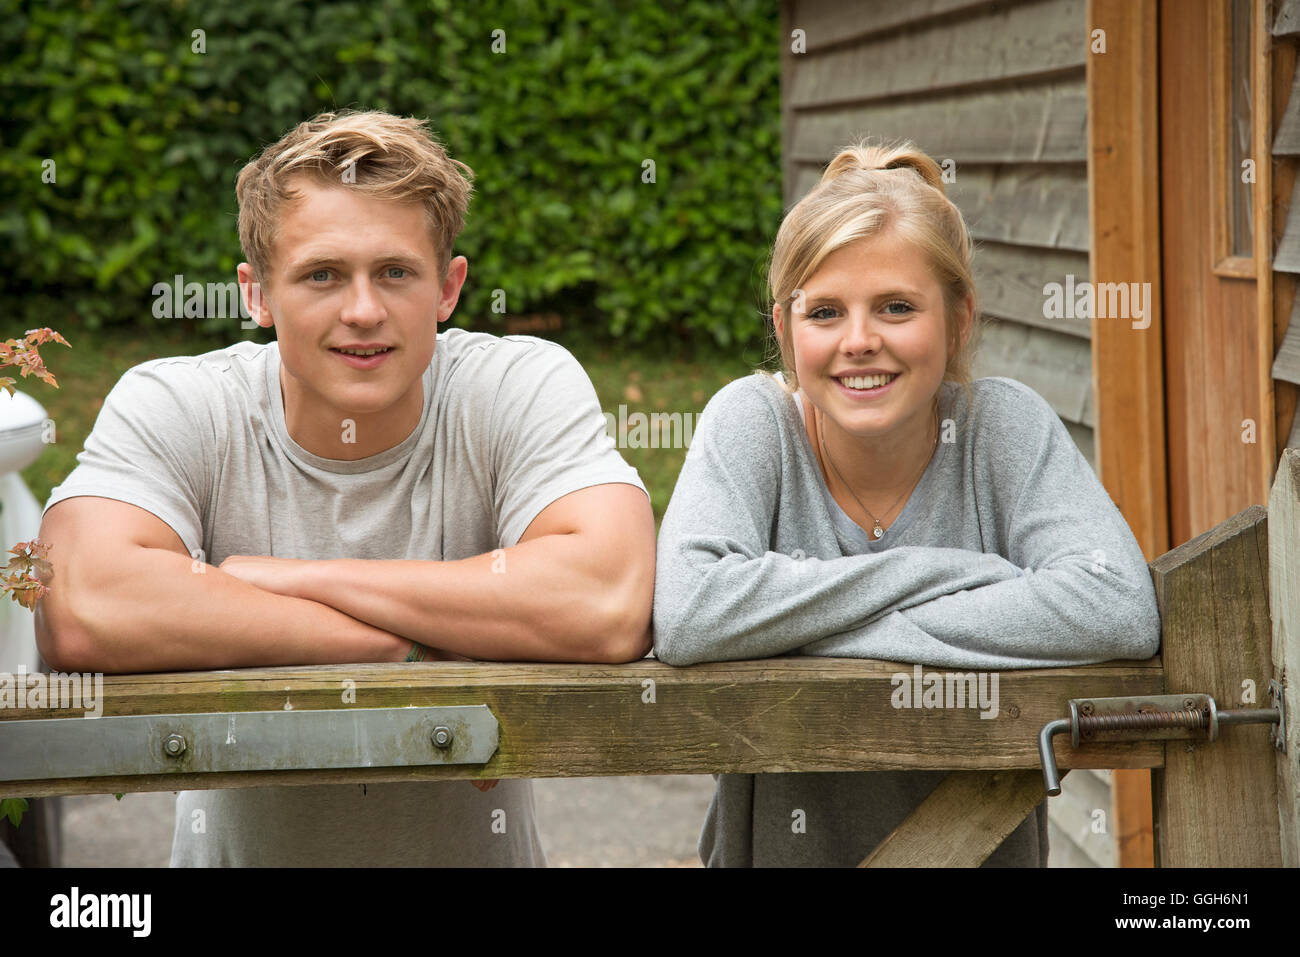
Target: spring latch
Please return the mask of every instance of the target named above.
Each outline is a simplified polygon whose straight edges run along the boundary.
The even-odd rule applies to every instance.
[[[1273,725],[1270,737],[1277,749],[1285,753],[1285,708],[1282,685],[1273,679],[1268,688],[1274,707],[1226,711],[1219,710],[1213,697],[1205,694],[1161,695],[1142,698],[1109,698],[1073,699],[1068,702],[1070,717],[1053,721],[1044,726],[1039,736],[1039,750],[1048,796],[1060,795],[1061,787],[1052,742],[1053,736],[1069,731],[1073,748],[1078,748],[1083,743],[1160,739],[1199,739],[1211,742],[1216,740],[1224,725],[1260,723]]]

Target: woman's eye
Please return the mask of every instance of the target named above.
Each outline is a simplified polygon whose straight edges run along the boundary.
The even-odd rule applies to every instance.
[[[896,306],[900,306],[902,307],[901,311],[892,312],[893,315],[901,315],[905,313],[914,311],[913,307],[907,301],[896,300],[887,304],[886,309],[891,309]]]
[[[833,318],[834,310],[830,307],[826,306],[822,306],[813,310],[807,314],[809,318],[817,320]]]
[[[406,271],[403,267],[388,267],[387,271],[388,275],[388,278],[404,278]],[[395,272],[398,275],[394,275]]]

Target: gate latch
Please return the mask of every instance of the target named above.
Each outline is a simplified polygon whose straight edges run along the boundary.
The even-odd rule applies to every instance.
[[[1161,695],[1142,697],[1071,699],[1068,703],[1070,718],[1053,721],[1044,726],[1039,736],[1039,750],[1048,796],[1058,796],[1062,788],[1051,741],[1055,735],[1069,731],[1073,748],[1085,743],[1162,739],[1196,739],[1211,742],[1218,738],[1221,726],[1258,723],[1273,725],[1269,737],[1278,750],[1285,753],[1285,708],[1282,686],[1277,680],[1270,680],[1268,688],[1274,707],[1225,711],[1219,710],[1213,697],[1206,694]]]

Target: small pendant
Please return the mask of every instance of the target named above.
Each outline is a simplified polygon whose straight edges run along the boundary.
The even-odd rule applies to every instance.
[[[876,522],[873,532],[875,538],[879,538],[883,535],[883,531],[879,523],[880,522]]]

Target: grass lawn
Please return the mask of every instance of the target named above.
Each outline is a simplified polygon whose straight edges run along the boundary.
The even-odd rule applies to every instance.
[[[193,355],[234,344],[237,339],[206,338],[183,330],[180,326],[146,330],[88,330],[64,325],[55,328],[69,341],[71,348],[52,343],[40,347],[43,359],[60,384],[57,390],[32,377],[19,378],[15,387],[39,401],[56,424],[56,441],[21,475],[42,506],[52,490],[71,472],[107,393],[127,369],[149,359],[174,355]],[[635,352],[615,348],[575,344],[568,346],[590,375],[604,410],[619,418],[619,405],[625,405],[625,418],[637,413],[681,413],[682,417],[700,412],[717,389],[763,364],[763,350],[751,347],[747,354],[700,351],[691,360],[659,355],[647,347]],[[687,450],[683,448],[623,448],[622,455],[638,470],[651,495],[657,523],[666,508]]]

